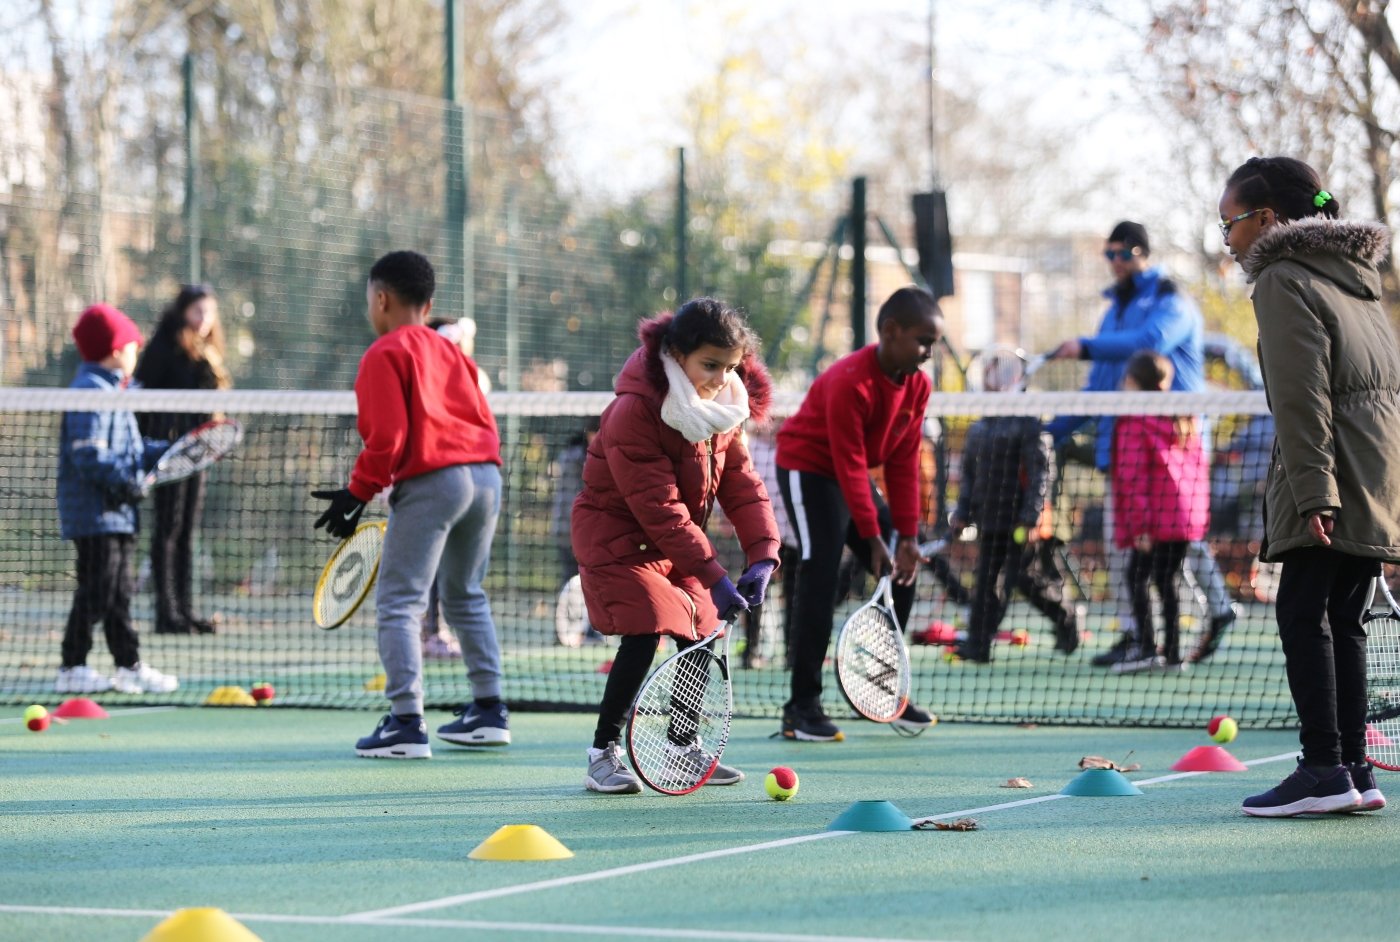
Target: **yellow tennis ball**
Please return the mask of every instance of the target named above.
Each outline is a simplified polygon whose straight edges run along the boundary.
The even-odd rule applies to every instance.
[[[1013,539],[1016,544],[1024,544],[1026,541],[1028,533],[1027,528],[1023,526],[1018,526],[1013,532]]]
[[[780,801],[786,801],[797,793],[799,786],[798,776],[791,768],[779,766],[771,770],[766,777],[764,788],[770,798]]]
[[[1220,715],[1211,719],[1206,730],[1213,741],[1224,744],[1233,741],[1236,737],[1238,730],[1236,720],[1226,715]]]
[[[49,711],[43,706],[35,703],[24,710],[23,718],[26,724],[33,720],[47,716]]]

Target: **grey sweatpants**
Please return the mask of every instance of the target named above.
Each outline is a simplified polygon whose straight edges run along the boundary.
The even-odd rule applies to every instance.
[[[501,654],[488,600],[482,588],[500,508],[501,476],[495,463],[452,466],[396,483],[390,497],[390,511],[376,589],[378,648],[386,676],[385,693],[396,715],[423,713],[422,655],[420,629],[427,606],[430,583],[436,579],[443,618],[459,638],[474,698],[500,697]]]

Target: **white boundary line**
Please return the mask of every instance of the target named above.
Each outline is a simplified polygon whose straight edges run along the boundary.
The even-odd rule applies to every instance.
[[[155,707],[138,707],[127,709],[116,709],[108,711],[108,718],[174,711],[181,708],[174,706],[157,706]],[[0,718],[0,725],[17,724],[24,723],[23,716],[18,717],[6,717]],[[74,720],[62,719],[62,722],[72,722],[78,719],[85,720],[89,718],[75,718]],[[50,711],[49,716],[56,721],[60,720]]]
[[[700,861],[794,845],[827,838],[844,836],[862,832],[846,831],[825,831],[802,836],[653,861],[571,876],[480,891],[395,907],[349,914],[342,918],[351,922],[368,922],[457,905],[639,873]],[[956,811],[915,819],[915,824],[1018,808],[1068,797],[1057,793],[981,807]],[[1205,774],[1201,772],[1182,772],[1134,782],[1138,786],[1155,784]],[[1292,758],[1298,755],[1296,751],[1252,760],[1243,764],[1249,766],[1266,764]]]

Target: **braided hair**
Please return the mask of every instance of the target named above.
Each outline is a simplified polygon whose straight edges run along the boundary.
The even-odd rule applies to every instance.
[[[1340,214],[1339,202],[1323,189],[1318,173],[1307,164],[1293,157],[1252,157],[1233,172],[1225,186],[1239,204],[1250,209],[1270,208],[1281,220],[1293,221],[1314,216],[1337,218]]]

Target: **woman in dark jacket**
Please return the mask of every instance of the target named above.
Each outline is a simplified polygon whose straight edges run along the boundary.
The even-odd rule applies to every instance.
[[[148,389],[226,389],[232,384],[224,364],[224,339],[217,302],[207,285],[185,286],[163,312],[149,344],[145,348],[133,376],[137,383]],[[216,624],[194,614],[192,600],[193,536],[200,517],[205,491],[204,474],[197,475],[153,490],[155,517],[151,540],[152,577],[156,588],[155,632],[166,634],[213,634]],[[143,436],[171,442],[209,419],[209,415],[190,413],[139,413],[138,418]]]
[[[1281,785],[1244,801],[1245,814],[1270,817],[1380,809],[1385,803],[1366,757],[1366,636],[1362,623],[1369,591],[1384,561],[1400,561],[1400,349],[1380,297],[1380,266],[1389,247],[1389,232],[1381,225],[1340,221],[1338,202],[1323,188],[1315,171],[1298,160],[1277,157],[1250,159],[1230,177],[1219,205],[1225,242],[1252,283],[1265,390],[1277,425],[1265,499],[1266,534],[1260,558],[1282,563],[1276,612],[1291,692],[1301,724],[1302,755],[1297,769]]]
[[[590,622],[604,634],[622,636],[602,700],[585,786],[592,791],[626,793],[640,792],[639,780],[623,764],[619,738],[626,712],[646,677],[662,636],[670,636],[683,648],[711,634],[727,612],[760,606],[778,559],[779,535],[767,493],[752,465],[743,436],[742,422],[766,416],[772,387],[755,353],[756,339],[739,313],[716,300],[700,298],[643,323],[639,331],[642,346],[627,360],[615,384],[617,397],[602,414],[599,431],[588,446],[583,471],[584,488],[573,505],[571,534]],[[735,586],[703,530],[716,498],[734,527],[749,567]],[[721,763],[706,784],[723,785],[739,783],[744,774]]]

